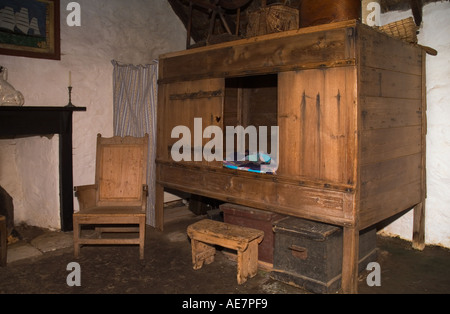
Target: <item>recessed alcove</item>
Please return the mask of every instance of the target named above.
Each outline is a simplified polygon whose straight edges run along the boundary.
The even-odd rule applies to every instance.
[[[272,126],[278,126],[278,78],[277,74],[267,74],[265,75],[234,77],[225,79],[225,91],[223,115],[224,120],[223,123],[224,127],[229,126],[241,126],[245,128],[253,126],[259,131],[259,127],[267,127],[267,142],[266,140],[267,149],[271,149],[271,140],[270,131]],[[247,133],[245,141],[247,151],[249,148],[249,136]],[[261,134],[258,132],[258,141]]]

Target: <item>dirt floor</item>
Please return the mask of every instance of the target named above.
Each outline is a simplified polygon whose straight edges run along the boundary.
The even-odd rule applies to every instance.
[[[186,226],[204,217],[192,215],[177,218],[165,223],[165,230],[161,233],[148,226],[144,260],[139,260],[139,251],[137,246],[85,246],[81,248],[80,258],[76,260],[73,256],[73,246],[46,253],[38,257],[13,262],[4,267],[0,267],[0,294],[225,294],[309,294],[305,290],[282,283],[271,278],[270,271],[260,269],[255,277],[250,279],[243,286],[236,283],[236,263],[228,255],[218,252],[214,262],[197,271],[192,268],[190,243],[186,233]],[[379,237],[377,241],[378,253],[378,261],[381,267],[381,287],[368,287],[366,280],[367,271],[359,276],[359,293],[366,294],[404,293],[431,294],[450,294],[450,250],[439,247],[427,246],[424,251],[413,250],[409,242],[394,238]],[[70,262],[78,262],[81,270],[81,286],[68,286],[67,279],[73,269],[66,270]],[[22,226],[20,232],[24,241],[28,241],[45,231],[39,228]]]

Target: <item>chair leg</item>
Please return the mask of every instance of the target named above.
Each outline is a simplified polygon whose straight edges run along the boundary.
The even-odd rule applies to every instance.
[[[159,231],[163,231],[164,225],[164,187],[160,184],[156,183],[155,190],[155,220],[156,226],[155,226]]]
[[[141,260],[144,259],[144,252],[145,236],[145,232],[146,226],[145,217],[144,217],[140,219],[139,228],[139,236],[140,240],[139,240],[140,258]]]
[[[79,241],[81,231],[81,227],[79,223],[77,218],[74,217],[73,222],[73,235],[74,253],[74,257],[77,258],[79,257],[80,246]]]
[[[3,217],[1,217],[0,222],[0,266],[4,266],[3,267],[7,265],[7,232],[6,219]]]

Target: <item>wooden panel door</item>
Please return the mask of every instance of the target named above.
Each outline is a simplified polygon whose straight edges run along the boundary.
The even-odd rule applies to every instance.
[[[175,161],[189,164],[194,163],[197,165],[222,166],[222,161],[217,160],[209,161],[205,160],[204,147],[206,143],[214,144],[215,133],[208,132],[207,127],[212,126],[219,127],[221,132],[223,123],[222,115],[224,92],[224,79],[204,79],[206,80],[185,81],[165,84],[161,84],[159,90],[158,127],[158,144],[157,160],[166,161]],[[187,155],[191,157],[180,160],[174,160],[174,156],[171,149],[176,145],[180,146],[180,140],[183,138],[189,142],[191,147],[183,146],[183,148],[191,150]],[[188,131],[191,139],[187,138],[185,133],[180,133],[180,131]],[[216,145],[214,149],[221,149],[220,145]],[[180,148],[179,153],[187,153]]]
[[[317,69],[279,73],[278,113],[280,146],[280,161],[278,175],[292,176],[312,180],[319,180],[328,183],[351,185],[355,185],[356,127],[356,102],[357,96],[355,67],[337,67],[339,68]]]

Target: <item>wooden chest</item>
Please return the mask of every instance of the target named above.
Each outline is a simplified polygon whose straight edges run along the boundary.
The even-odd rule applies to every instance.
[[[341,286],[342,255],[343,249],[342,228],[335,226],[292,217],[280,220],[274,224],[275,237],[273,270],[271,274],[272,278],[300,287],[315,293],[333,293],[338,291]],[[375,261],[377,257],[376,240],[376,228],[371,228],[360,233],[359,257],[359,272],[365,269],[368,263]]]
[[[259,210],[254,208],[227,203],[220,205],[220,209],[223,211],[224,217],[224,222],[245,227],[248,227],[264,231],[264,240],[259,244],[258,253],[258,260],[272,264],[273,262],[274,234],[272,229],[273,223],[285,217],[285,216],[271,212]]]

